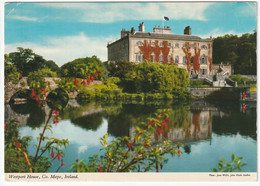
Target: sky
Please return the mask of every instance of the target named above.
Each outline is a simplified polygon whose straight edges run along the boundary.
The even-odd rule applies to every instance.
[[[107,61],[107,42],[119,39],[122,28],[129,30],[133,27],[138,30],[139,23],[144,22],[146,32],[152,32],[154,26],[162,26],[162,20],[163,16],[167,16],[170,20],[164,22],[164,26],[170,26],[173,34],[182,34],[185,27],[190,25],[192,34],[204,38],[222,36],[226,34],[241,35],[244,33],[251,33],[257,29],[257,8],[255,2],[163,2],[137,2],[131,3],[123,2],[105,3],[107,2],[85,3],[22,3],[15,3],[13,2],[4,4],[4,25],[5,53],[17,51],[17,47],[29,48],[47,60],[53,60],[60,66],[77,58],[88,57],[95,55],[103,61]]]

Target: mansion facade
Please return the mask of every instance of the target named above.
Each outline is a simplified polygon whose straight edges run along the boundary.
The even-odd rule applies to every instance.
[[[182,68],[187,69],[190,75],[213,75],[217,73],[219,69],[217,67],[213,67],[212,60],[212,38],[205,39],[199,38],[201,37],[191,35],[191,29],[188,25],[184,30],[184,35],[171,34],[171,28],[167,26],[167,27],[162,28],[158,26],[153,28],[153,32],[145,32],[145,24],[141,22],[136,32],[133,26],[129,32],[122,28],[121,34],[121,38],[113,42],[108,43],[107,47],[108,49],[108,61],[118,61],[122,60],[129,61],[136,63],[142,62],[146,60],[152,62],[158,62],[164,64],[175,64]],[[227,74],[231,74],[231,68],[227,68],[228,70]]]

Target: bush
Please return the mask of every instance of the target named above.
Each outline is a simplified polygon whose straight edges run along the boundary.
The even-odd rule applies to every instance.
[[[126,75],[125,82],[130,83],[130,85],[134,84],[135,91],[138,93],[166,93],[166,92],[170,93],[179,88],[182,89],[186,89],[189,84],[189,80],[188,73],[183,69],[176,67],[178,66],[172,65],[166,65],[158,63],[151,63],[146,61],[142,63],[140,63],[136,66],[132,72],[130,72]],[[123,85],[128,87],[128,84]]]
[[[252,81],[248,78],[244,77],[243,77],[239,74],[237,75],[231,75],[230,78],[231,79],[235,81],[237,81],[238,85],[244,85],[244,82],[249,83]]]

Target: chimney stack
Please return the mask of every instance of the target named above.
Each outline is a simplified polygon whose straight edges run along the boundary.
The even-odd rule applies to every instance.
[[[188,27],[185,27],[184,31],[184,35],[191,35],[191,30],[190,26],[186,26]]]
[[[138,31],[141,32],[145,32],[145,27],[144,22],[143,22],[139,24]]]

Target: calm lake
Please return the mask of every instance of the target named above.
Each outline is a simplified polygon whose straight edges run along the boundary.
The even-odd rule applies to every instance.
[[[188,104],[159,101],[147,102],[140,102],[136,101],[126,102],[115,101],[111,102],[107,101],[83,103],[79,104],[76,100],[70,100],[66,108],[60,114],[60,122],[53,125],[53,133],[46,132],[46,136],[62,139],[69,139],[70,146],[64,149],[65,155],[63,160],[66,165],[59,170],[59,172],[70,172],[70,165],[77,159],[81,160],[83,159],[87,160],[89,156],[102,153],[99,149],[102,147],[99,141],[100,137],[108,133],[108,139],[111,140],[117,137],[126,135],[130,136],[134,134],[135,128],[140,122],[144,121],[159,109],[172,108],[169,124],[165,129],[162,135],[170,141],[183,143],[183,154],[179,157],[165,156],[169,159],[164,164],[160,172],[211,172],[211,168],[216,168],[221,157],[230,162],[232,153],[243,157],[242,162],[247,162],[246,166],[242,167],[242,172],[257,172],[257,166],[256,103],[248,103],[244,111],[239,102],[216,102],[196,101]],[[36,105],[32,104],[24,105],[5,105],[5,118],[12,117],[19,121],[21,126],[20,131],[21,136],[32,136],[33,138],[30,144],[29,152],[30,156],[35,154],[36,148],[32,146],[38,143],[37,138],[42,130],[39,126],[44,123],[50,110],[47,106],[40,108]],[[49,172],[56,172],[60,162],[55,159]],[[162,139],[154,133],[152,137],[154,144]]]

